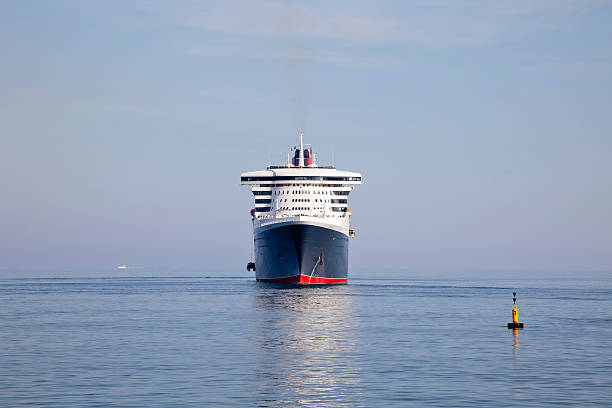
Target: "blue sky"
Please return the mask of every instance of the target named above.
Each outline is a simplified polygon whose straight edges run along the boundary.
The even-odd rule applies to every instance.
[[[354,268],[545,270],[612,270],[612,23],[612,1],[427,1],[402,2],[305,2],[5,1],[0,6],[0,188],[0,268],[111,268],[122,263],[150,267],[186,267],[242,272],[249,255],[251,194],[239,184],[239,173],[283,162],[300,129],[325,164],[333,160],[338,168],[362,172],[365,182],[349,197],[358,238],[351,242],[351,263]]]

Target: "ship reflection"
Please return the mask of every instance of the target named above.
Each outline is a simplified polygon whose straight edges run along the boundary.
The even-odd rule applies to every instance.
[[[513,341],[512,349],[513,357],[512,385],[512,391],[511,395],[516,398],[521,396],[520,389],[518,384],[519,372],[519,342],[518,335],[519,329],[515,328],[512,329]]]
[[[350,287],[325,287],[294,289],[282,289],[260,286],[255,289],[255,336],[253,340],[258,360],[256,366],[257,385],[255,397],[259,406],[281,406],[292,405],[337,407],[354,406],[359,398],[358,387],[360,376],[352,361],[356,351]]]

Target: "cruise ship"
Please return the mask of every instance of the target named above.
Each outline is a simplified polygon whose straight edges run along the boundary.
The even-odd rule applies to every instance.
[[[254,197],[254,207],[251,211],[254,245],[254,261],[249,262],[247,269],[255,271],[257,281],[302,285],[313,285],[346,284],[348,280],[348,251],[349,239],[355,236],[354,230],[350,228],[351,211],[348,207],[348,196],[355,186],[361,183],[361,174],[353,172],[336,170],[334,166],[318,166],[311,146],[303,144],[303,134],[299,134],[299,144],[291,148],[285,166],[269,166],[264,170],[241,173],[241,184],[250,186]]]

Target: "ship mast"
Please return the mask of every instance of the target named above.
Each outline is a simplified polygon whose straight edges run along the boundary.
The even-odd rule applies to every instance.
[[[298,162],[299,167],[304,167],[304,156],[303,137],[303,132],[300,132],[299,139],[299,164]]]

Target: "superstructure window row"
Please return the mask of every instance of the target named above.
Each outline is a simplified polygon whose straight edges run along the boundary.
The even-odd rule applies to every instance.
[[[267,204],[271,203],[271,199],[255,199],[255,204]]]
[[[332,188],[339,187],[337,188],[345,187],[345,185],[341,184],[319,184],[310,183],[306,184],[260,184],[257,186],[264,188],[295,187],[306,186],[311,187]]]
[[[361,181],[361,177],[345,177],[323,176],[273,176],[269,177],[241,177],[241,181],[245,182],[270,181],[286,181],[295,180],[304,181],[309,180],[318,181],[316,180],[325,181]]]
[[[297,194],[327,194],[330,192],[323,190],[293,190],[288,193]]]
[[[332,194],[335,195],[349,195],[350,191],[333,191]]]
[[[256,195],[270,195],[273,193],[270,191],[253,191],[253,194]]]
[[[331,199],[330,202],[333,203],[340,203],[345,204],[347,203],[347,199]]]
[[[333,207],[331,208],[333,212],[345,212],[347,211],[347,207]]]
[[[271,209],[271,207],[256,207],[255,210],[255,212],[269,212]]]

